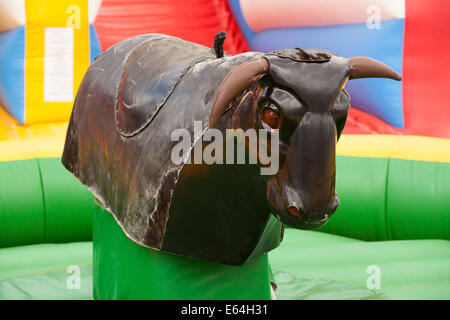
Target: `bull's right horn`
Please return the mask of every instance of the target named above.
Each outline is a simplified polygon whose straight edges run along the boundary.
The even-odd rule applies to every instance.
[[[374,77],[377,78],[389,78],[400,81],[402,79],[401,75],[396,72],[388,66],[381,62],[372,58],[366,57],[353,57],[349,59],[350,69],[350,74],[349,79],[368,78]]]

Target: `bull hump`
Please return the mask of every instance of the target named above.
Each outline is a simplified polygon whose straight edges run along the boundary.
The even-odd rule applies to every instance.
[[[191,67],[203,61],[215,58],[213,51],[207,47],[172,37],[162,37],[145,41],[128,54],[123,64],[123,71],[115,103],[115,114],[117,129],[122,136],[133,136],[149,125],[157,113],[164,105],[169,97],[176,89],[177,84]]]
[[[300,49],[281,50],[278,54],[271,53],[266,56],[270,63],[270,75],[277,84],[290,88],[309,107],[317,111],[328,111],[336,96],[349,72],[349,66],[348,59],[336,55],[332,55],[327,51],[311,50],[299,51]],[[293,55],[294,51],[298,55]]]

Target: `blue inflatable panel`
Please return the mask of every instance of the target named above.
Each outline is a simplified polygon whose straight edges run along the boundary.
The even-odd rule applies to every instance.
[[[17,119],[22,123],[24,122],[24,80],[25,28],[23,26],[12,30],[0,33],[0,105],[3,107]]]
[[[240,5],[240,0],[228,0],[231,10],[236,21],[241,31],[248,43],[252,41],[255,34],[253,30],[251,30],[243,16],[242,11]]]
[[[95,29],[93,25],[92,24],[89,26],[90,46],[90,63],[92,63],[95,59],[101,52],[101,49],[98,37]]]
[[[310,48],[326,49],[334,52],[339,55],[347,57],[358,56],[368,56],[376,59],[388,65],[401,74],[402,66],[404,19],[381,21],[381,29],[368,29],[366,24],[357,24],[322,27],[274,29],[256,33],[249,45],[253,51],[268,52],[278,49],[299,47],[303,49]],[[402,83],[389,79],[360,79],[349,81],[346,87],[351,96],[351,105],[370,114],[374,115],[395,127],[400,128],[404,127],[402,103]]]

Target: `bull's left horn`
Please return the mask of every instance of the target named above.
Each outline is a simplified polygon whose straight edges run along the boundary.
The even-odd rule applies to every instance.
[[[349,79],[368,78],[374,77],[377,78],[389,78],[400,81],[402,79],[401,75],[396,72],[388,66],[381,62],[371,58],[367,57],[353,57],[349,59],[350,68],[350,72]]]
[[[269,62],[264,58],[259,58],[261,59],[252,60],[241,65],[232,70],[228,74],[223,80],[219,87],[213,104],[208,127],[213,128],[217,123],[234,97],[269,72]]]

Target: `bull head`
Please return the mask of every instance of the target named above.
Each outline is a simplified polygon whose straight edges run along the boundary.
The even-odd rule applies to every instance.
[[[326,51],[291,49],[273,52],[262,58],[249,61],[230,72],[220,86],[214,102],[208,127],[216,127],[220,121],[228,128],[257,129],[264,128],[279,135],[279,172],[267,181],[267,199],[281,221],[293,227],[303,229],[314,229],[322,226],[336,210],[339,204],[339,199],[335,190],[336,144],[344,127],[351,99],[343,87],[348,79],[377,77],[401,80],[401,76],[383,63],[367,57],[344,58]],[[236,96],[244,97],[233,105]]]

